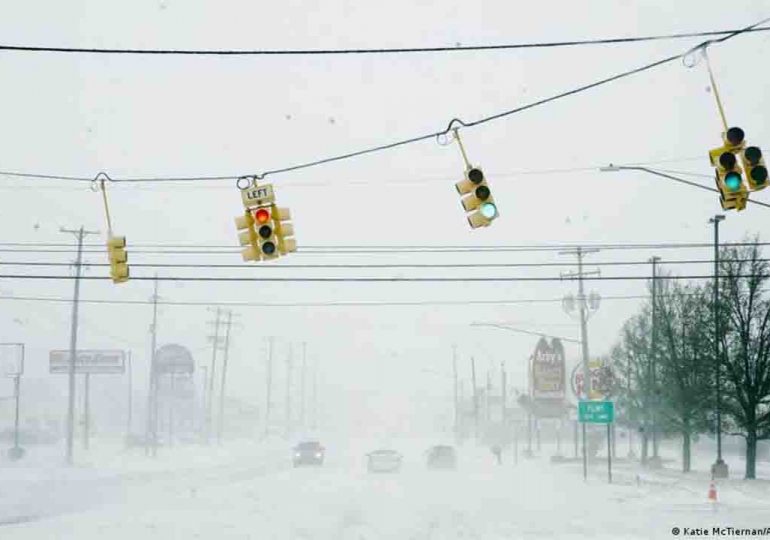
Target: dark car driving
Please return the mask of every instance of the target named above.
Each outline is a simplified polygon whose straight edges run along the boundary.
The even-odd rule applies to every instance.
[[[427,453],[427,466],[431,469],[455,469],[457,465],[457,458],[455,450],[452,446],[444,445],[437,445],[430,448]]]
[[[293,448],[293,464],[295,468],[302,465],[322,465],[324,460],[325,449],[318,441],[302,441]]]

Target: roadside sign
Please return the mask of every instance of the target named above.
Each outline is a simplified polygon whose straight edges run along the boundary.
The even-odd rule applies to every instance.
[[[243,203],[246,208],[252,208],[256,206],[262,206],[268,204],[273,204],[275,200],[272,184],[265,184],[260,186],[252,186],[241,190],[242,200]]]
[[[155,372],[159,374],[192,374],[194,371],[194,360],[189,350],[181,345],[173,344],[167,344],[157,349],[155,357]]]
[[[24,344],[20,343],[0,343],[0,376],[13,378],[23,374],[24,366]]]
[[[614,422],[614,402],[610,401],[579,401],[578,414],[580,423],[591,423],[608,424]]]
[[[125,371],[125,352],[121,350],[79,350],[76,354],[76,358],[74,367],[76,374],[123,374]],[[69,373],[69,366],[70,352],[67,350],[51,350],[49,356],[49,372],[53,374],[64,374]]]

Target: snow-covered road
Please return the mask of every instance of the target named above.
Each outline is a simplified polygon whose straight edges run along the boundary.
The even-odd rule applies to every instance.
[[[425,470],[419,443],[407,448],[404,469],[398,474],[374,475],[366,473],[359,447],[354,444],[331,455],[325,467],[291,469],[285,446],[277,444],[265,449],[249,444],[198,460],[189,450],[176,449],[152,463],[138,457],[118,468],[53,469],[26,483],[34,488],[25,495],[27,501],[11,507],[7,491],[0,500],[6,525],[0,526],[2,540],[61,539],[218,539],[222,538],[294,540],[369,540],[567,538],[673,538],[672,528],[719,527],[770,527],[770,486],[764,479],[749,483],[738,479],[718,484],[720,502],[715,506],[707,501],[708,477],[697,473],[684,478],[677,471],[641,472],[632,464],[617,463],[614,484],[607,485],[604,461],[592,463],[589,483],[583,481],[580,463],[553,465],[543,458],[496,466],[486,449],[460,447],[460,467],[456,472]],[[46,513],[39,506],[47,484],[50,488],[46,500],[53,504]],[[15,524],[13,516],[29,519]]]

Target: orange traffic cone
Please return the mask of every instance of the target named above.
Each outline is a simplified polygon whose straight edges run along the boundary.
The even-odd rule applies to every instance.
[[[715,485],[713,481],[711,481],[710,484],[708,492],[708,499],[712,502],[716,503],[717,501],[717,493]]]

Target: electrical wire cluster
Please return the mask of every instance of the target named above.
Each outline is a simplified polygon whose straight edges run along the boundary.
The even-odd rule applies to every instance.
[[[684,51],[632,69],[520,106],[469,121],[454,117],[444,129],[346,153],[252,173],[228,175],[177,177],[154,177],[110,178],[113,182],[189,182],[219,180],[229,180],[246,177],[252,177],[261,180],[268,176],[305,169],[391,149],[428,140],[440,140],[447,137],[453,130],[474,127],[507,117],[593,89],[624,78],[644,72],[680,59],[685,59],[713,44],[722,43],[744,33],[765,31],[762,25],[770,20],[766,18],[752,25],[736,30],[635,38],[614,38],[610,40],[592,40],[592,43],[640,41],[685,37],[718,35],[722,37],[710,39]],[[125,54],[311,54],[312,51],[206,51],[72,48],[54,47],[35,47],[3,45],[0,50],[19,51]],[[93,182],[95,178],[91,177],[6,171],[0,174],[31,179],[55,179],[59,180]],[[521,48],[538,46],[559,46],[574,45],[580,42],[559,42],[550,44],[529,44],[490,46],[481,46],[473,50],[497,48]],[[439,48],[382,49],[356,50],[360,52],[425,52],[451,50]],[[328,54],[345,52],[326,50]],[[96,178],[106,174],[100,171]]]

